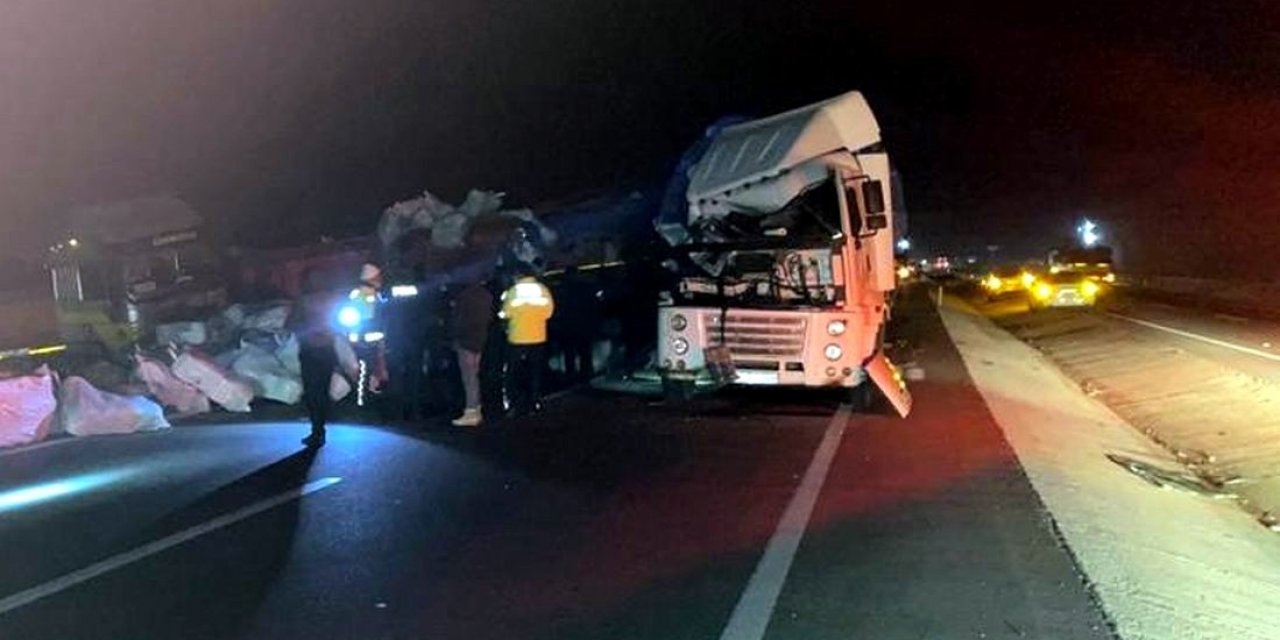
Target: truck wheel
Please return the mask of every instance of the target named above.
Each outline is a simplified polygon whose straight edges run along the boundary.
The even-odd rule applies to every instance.
[[[663,394],[666,401],[674,403],[681,403],[686,402],[692,399],[695,393],[696,387],[695,382],[691,380],[676,380],[665,378],[663,380]]]
[[[853,411],[859,413],[872,413],[880,394],[873,381],[868,378],[857,386],[849,390],[848,401]]]

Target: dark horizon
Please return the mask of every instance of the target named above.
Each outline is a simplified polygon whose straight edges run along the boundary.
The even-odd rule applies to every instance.
[[[687,2],[659,8],[567,0],[512,6],[499,2],[399,3],[287,2],[264,8],[249,2],[166,3],[138,0],[108,7],[18,2],[0,29],[0,91],[12,98],[0,110],[0,195],[6,203],[0,254],[33,254],[57,236],[66,207],[156,193],[176,193],[242,240],[273,243],[372,230],[383,207],[427,189],[451,201],[472,188],[503,190],[517,207],[581,192],[660,184],[681,151],[711,122],[724,114],[765,115],[855,89],[868,95],[904,184],[913,235],[921,249],[954,251],[961,236],[1022,253],[1053,243],[1083,214],[1100,221],[1129,258],[1150,269],[1197,268],[1260,275],[1267,264],[1247,258],[1280,247],[1280,228],[1258,228],[1257,222],[1280,215],[1272,151],[1280,141],[1280,10],[1258,2],[1233,3],[1231,11],[1192,2],[1082,3],[1050,8],[992,1],[957,10],[920,2],[881,7],[818,1],[803,9],[766,3]]]

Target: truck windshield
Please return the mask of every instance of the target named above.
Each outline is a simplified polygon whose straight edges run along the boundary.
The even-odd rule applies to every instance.
[[[840,235],[841,227],[837,196],[832,181],[826,180],[801,193],[782,208],[773,212],[736,211],[708,222],[703,231],[707,241],[735,241],[773,238],[789,246],[815,246],[824,245]]]

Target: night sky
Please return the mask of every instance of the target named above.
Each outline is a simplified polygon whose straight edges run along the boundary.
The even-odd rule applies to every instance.
[[[996,243],[1008,257],[1037,250],[1069,232],[1077,216],[1099,218],[1133,268],[1260,277],[1280,276],[1280,123],[1280,4],[1264,0],[1058,3],[785,2],[554,0],[522,2],[469,0],[115,1],[1,0],[0,34],[0,255],[36,252],[58,234],[65,207],[164,191],[182,196],[246,243],[298,243],[319,235],[369,232],[383,206],[427,189],[453,200],[472,187],[505,190],[517,206],[599,189],[639,187],[663,181],[676,157],[709,122],[724,114],[763,115],[859,88],[871,101],[905,185],[913,237],[932,250],[967,251]]]

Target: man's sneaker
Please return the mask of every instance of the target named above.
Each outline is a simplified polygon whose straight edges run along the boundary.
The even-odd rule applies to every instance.
[[[467,408],[461,416],[453,420],[452,423],[454,426],[465,427],[472,427],[479,426],[482,421],[482,414],[479,409],[471,408]]]

